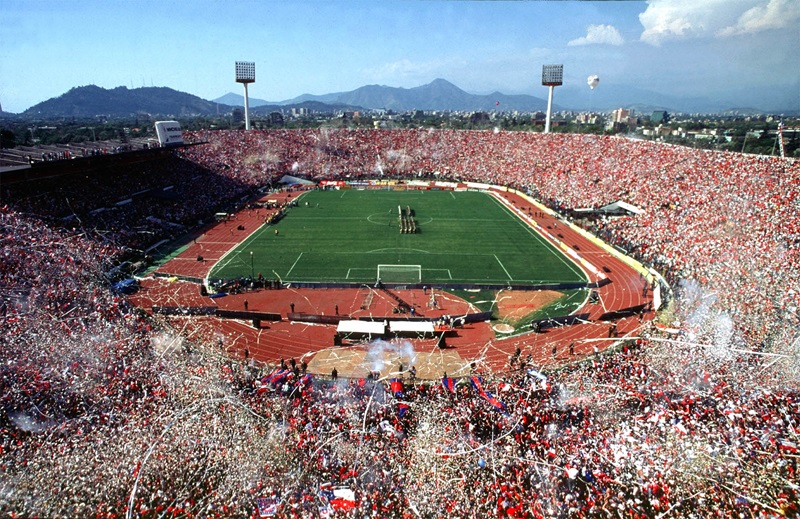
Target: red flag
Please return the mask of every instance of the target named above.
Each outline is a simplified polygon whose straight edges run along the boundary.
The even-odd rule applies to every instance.
[[[390,379],[390,384],[391,390],[395,397],[402,397],[404,394],[404,386],[402,380],[395,378]]]
[[[480,396],[482,396],[488,402],[497,409],[501,411],[505,412],[505,404],[498,400],[490,393],[485,391],[482,387],[480,378],[476,377],[470,377],[470,381]]]
[[[410,408],[411,407],[407,404],[403,403],[399,403],[397,412],[398,414],[398,418],[403,418]]]
[[[445,389],[454,394],[455,394],[455,382],[453,378],[447,377],[443,377],[442,380],[442,384]]]

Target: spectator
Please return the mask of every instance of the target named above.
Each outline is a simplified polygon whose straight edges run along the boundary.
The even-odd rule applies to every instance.
[[[797,517],[797,429],[800,419],[795,348],[799,281],[797,203],[800,174],[797,161],[701,151],[608,137],[444,131],[303,131],[206,133],[208,144],[181,151],[174,172],[163,166],[135,166],[112,181],[91,177],[84,189],[61,180],[45,186],[4,186],[0,220],[0,293],[2,297],[0,365],[0,470],[6,488],[0,509],[7,516],[142,517],[256,517],[256,498],[276,496],[279,517],[316,517],[324,504],[320,482],[346,486],[355,494],[354,508],[336,516],[422,517],[696,517],[698,513],[718,516]],[[497,183],[531,191],[554,210],[598,206],[622,198],[646,210],[641,214],[587,223],[595,232],[663,272],[676,288],[675,311],[682,324],[679,337],[647,336],[623,349],[548,374],[545,382],[521,369],[509,375],[487,375],[480,381],[462,380],[452,393],[440,384],[410,383],[399,400],[382,381],[339,380],[335,367],[330,382],[257,367],[205,347],[173,347],[189,340],[159,318],[142,315],[105,287],[104,275],[132,246],[152,242],[141,231],[167,236],[215,207],[211,194],[196,210],[171,201],[140,201],[134,195],[139,187],[154,189],[159,177],[183,180],[211,171],[223,194],[238,197],[296,163],[300,172],[316,178],[366,177],[380,169],[388,175]],[[155,175],[136,175],[139,167],[154,168]]]

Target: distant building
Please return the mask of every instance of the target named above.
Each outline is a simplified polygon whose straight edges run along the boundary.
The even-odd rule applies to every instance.
[[[669,121],[669,115],[667,111],[654,111],[652,114],[650,119],[652,124],[655,126],[661,124],[667,124]]]
[[[269,120],[270,124],[280,126],[284,124],[284,118],[282,114],[280,112],[274,111],[269,114]]]
[[[630,117],[633,116],[634,112],[633,110],[622,108],[618,108],[612,112],[612,122],[617,123],[627,123]]]
[[[471,114],[469,119],[471,124],[476,125],[488,124],[490,120],[489,115],[485,112],[476,112]]]
[[[244,121],[244,110],[241,108],[234,108],[232,112],[232,117],[233,123],[240,123]]]
[[[576,124],[588,124],[595,125],[601,123],[601,119],[600,115],[593,113],[580,113],[576,118]]]

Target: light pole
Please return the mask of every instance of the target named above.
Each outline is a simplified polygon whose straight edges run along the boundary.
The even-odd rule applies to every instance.
[[[544,133],[550,133],[550,127],[552,107],[553,93],[555,86],[561,86],[563,83],[563,65],[543,65],[542,74],[542,85],[549,87],[547,112],[546,115],[546,121]]]
[[[250,131],[248,83],[255,83],[255,62],[241,62],[237,61],[235,65],[236,73],[236,82],[242,83],[244,87],[244,101],[245,123],[245,129]]]
[[[254,279],[254,268],[253,251],[250,251],[251,267],[251,280]]]

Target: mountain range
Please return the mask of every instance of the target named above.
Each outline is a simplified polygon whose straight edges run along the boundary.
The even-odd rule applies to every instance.
[[[251,114],[265,114],[279,109],[302,108],[324,112],[344,110],[384,109],[399,112],[413,110],[459,111],[510,111],[533,112],[546,110],[546,100],[535,96],[522,94],[512,95],[495,92],[487,94],[471,94],[443,79],[437,79],[428,84],[412,88],[404,88],[376,85],[367,85],[351,91],[318,95],[306,94],[287,100],[274,102],[250,98]],[[165,117],[213,116],[230,113],[234,107],[243,106],[243,96],[231,93],[210,101],[165,87],[146,87],[130,89],[122,86],[111,89],[90,85],[72,88],[64,94],[37,104],[17,116],[25,118],[69,117],[127,117],[141,113]],[[654,110],[666,110],[672,112],[721,113],[728,110],[744,113],[786,113],[787,109],[779,110],[775,107],[737,108],[722,101],[663,94],[628,86],[602,84],[593,90],[571,86],[556,87],[554,94],[554,110],[607,111],[621,107],[634,108],[641,114]],[[546,95],[546,88],[539,86],[535,88]],[[15,116],[4,112],[3,116]]]
[[[283,101],[268,101],[250,98],[250,108],[261,105],[284,106],[312,100],[328,104],[337,103],[371,109],[384,109],[398,111],[414,110],[487,111],[495,110],[532,112],[546,110],[547,88],[535,85],[530,89],[535,93],[541,92],[541,97],[523,94],[512,95],[495,92],[488,94],[471,94],[443,79],[437,79],[428,84],[408,89],[375,85],[364,86],[351,91],[318,95],[306,94]],[[639,113],[647,113],[656,110],[691,113],[797,113],[800,99],[789,97],[782,99],[763,99],[764,105],[755,107],[743,107],[731,100],[674,94],[666,94],[625,84],[603,83],[594,89],[574,85],[557,87],[554,92],[553,110],[591,111],[606,112],[622,107],[635,109]],[[243,97],[232,92],[213,101],[239,106],[243,106]],[[743,93],[737,93],[737,97],[744,98]]]
[[[427,84],[409,89],[377,85],[369,85],[358,88],[352,91],[320,95],[305,94],[285,102],[294,103],[312,100],[327,103],[336,102],[373,109],[383,109],[396,111],[421,110],[452,111],[465,111],[469,112],[497,110],[514,110],[526,112],[545,111],[548,103],[540,98],[528,95],[508,95],[497,92],[484,95],[470,94],[443,79],[437,79]]]

